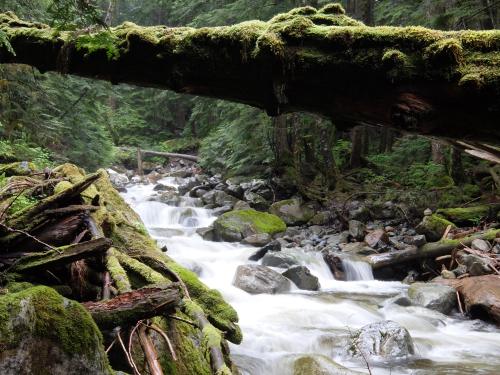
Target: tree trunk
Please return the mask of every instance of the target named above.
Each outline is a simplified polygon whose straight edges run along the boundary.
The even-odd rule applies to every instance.
[[[279,115],[281,116],[274,117],[272,121],[273,127],[273,147],[275,156],[275,163],[279,171],[283,167],[290,166],[292,157],[288,136],[288,115]]]
[[[351,139],[352,145],[351,149],[350,166],[352,169],[361,167],[362,163],[363,139],[363,127],[355,127],[351,132]]]
[[[432,141],[431,144],[432,161],[437,164],[444,165],[445,165],[445,156],[443,151],[444,147],[445,146],[441,143],[436,141]]]
[[[355,22],[342,15],[321,13],[319,19],[330,18],[331,23],[345,27],[326,26],[322,20],[321,32],[309,32],[317,18],[310,17],[302,29],[290,28],[288,22],[257,26],[246,23],[227,28],[179,29],[165,29],[143,28],[130,24],[89,34],[53,30],[44,25],[24,22],[11,15],[3,15],[0,21],[2,29],[10,43],[0,45],[1,63],[19,63],[32,65],[43,72],[56,71],[105,80],[173,90],[177,92],[215,97],[247,104],[264,109],[271,115],[300,111],[315,112],[351,128],[361,123],[394,127],[401,130],[447,138],[473,140],[496,143],[500,142],[500,130],[498,126],[500,94],[500,78],[495,69],[499,62],[497,36],[483,31],[447,32],[425,30],[415,33],[396,27],[388,29],[355,27]],[[397,47],[401,49],[394,60],[387,53]],[[396,78],[387,74],[388,67],[399,73]],[[403,69],[397,64],[408,60]],[[479,71],[482,75],[468,74]]]
[[[450,175],[455,183],[457,184],[461,183],[465,181],[465,175],[462,160],[462,154],[460,150],[454,147],[451,147],[450,166]]]

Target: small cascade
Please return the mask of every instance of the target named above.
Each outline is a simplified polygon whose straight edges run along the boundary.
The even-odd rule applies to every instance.
[[[342,263],[347,281],[370,280],[374,280],[373,272],[372,271],[372,267],[368,263],[363,261],[346,258],[342,260]]]
[[[134,205],[134,208],[141,217],[146,227],[157,228],[161,227],[166,228],[181,228],[185,227],[190,228],[196,228],[210,225],[213,220],[210,216],[207,210],[195,207],[181,207],[169,206],[160,202],[146,201]]]

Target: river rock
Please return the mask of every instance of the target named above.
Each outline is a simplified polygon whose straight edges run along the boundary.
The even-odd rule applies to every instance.
[[[263,246],[270,242],[273,238],[267,233],[257,233],[259,234],[254,234],[244,238],[242,242],[242,243],[258,247]]]
[[[216,216],[216,217],[220,216],[225,213],[230,212],[232,209],[231,205],[224,205],[226,206],[218,207],[212,209],[212,215]]]
[[[313,225],[321,225],[319,226],[327,225],[331,220],[332,216],[330,212],[328,211],[323,211],[319,212],[313,216],[309,223]]]
[[[417,233],[422,234],[426,236],[427,241],[439,241],[442,237],[448,226],[451,226],[452,229],[457,227],[451,222],[435,214],[428,216],[424,216],[424,217],[421,223],[417,225],[416,229]]]
[[[494,322],[500,327],[500,275],[485,275],[487,276],[468,277],[468,278],[448,280],[437,280],[436,282],[448,285],[454,288],[459,292],[463,302],[465,311],[467,311],[472,318],[477,319]]]
[[[491,248],[490,244],[486,241],[482,239],[474,239],[471,244],[471,248],[477,250],[484,252],[489,252]]]
[[[299,225],[304,224],[311,220],[315,213],[310,207],[306,205],[298,198],[295,198],[277,202],[271,205],[269,212],[281,218],[288,225]]]
[[[178,191],[180,195],[183,195],[187,193],[192,189],[197,186],[198,186],[199,182],[198,181],[195,177],[188,177],[190,178],[186,178],[182,184],[178,186]]]
[[[266,199],[257,193],[252,192],[247,190],[244,194],[244,198],[247,203],[253,208],[259,210],[266,210],[269,208],[270,204]]]
[[[408,356],[414,354],[414,348],[413,341],[407,329],[395,322],[390,320],[373,323],[365,326],[353,334],[352,340],[352,344],[349,348],[349,352],[354,356],[359,357],[381,357],[385,359],[395,359]]]
[[[409,245],[413,245],[419,247],[425,245],[427,242],[425,235],[416,235],[414,236],[405,236],[403,239],[404,243],[408,244]]]
[[[81,304],[62,297],[54,289],[43,286],[25,288],[20,291],[8,293],[0,297],[0,315],[3,319],[0,323],[0,371],[1,375],[38,374],[110,375],[113,373],[107,363],[107,357],[104,351],[102,336],[90,315]]]
[[[108,169],[106,170],[109,176],[109,178],[112,184],[115,188],[123,188],[130,182],[128,177],[124,174],[119,173],[115,171],[112,169]]]
[[[260,265],[253,264],[251,265],[244,265],[238,266],[233,282],[233,285],[251,294],[259,294],[264,293],[273,294],[286,292],[290,290],[291,286],[290,281],[279,273],[267,267]]]
[[[239,184],[230,184],[228,179],[228,181],[226,181],[227,187],[225,188],[225,192],[230,195],[239,199],[242,199],[243,197],[244,190],[243,189]]]
[[[364,222],[370,220],[371,216],[370,210],[366,207],[366,206],[362,205],[360,206],[349,210],[349,219],[354,220],[358,220]]]
[[[286,277],[292,281],[299,289],[305,290],[316,291],[320,289],[320,285],[317,277],[311,274],[310,270],[304,266],[293,266],[286,271],[281,274]]]
[[[281,251],[281,245],[280,241],[276,240],[274,240],[263,247],[249,257],[248,259],[252,261],[257,261],[263,258],[269,251],[276,252]]]
[[[264,233],[272,235],[286,230],[286,224],[278,217],[267,213],[251,210],[243,210],[227,212],[219,217],[214,223],[215,239],[221,241],[236,242],[240,241],[244,238],[255,234]]]
[[[356,240],[361,241],[363,240],[365,236],[365,232],[366,228],[365,224],[359,221],[355,220],[350,220],[349,223],[349,232],[350,236]]]
[[[241,200],[239,200],[234,203],[233,211],[234,210],[244,210],[251,209],[250,205],[246,202]]]
[[[203,227],[205,228],[200,228],[196,229],[196,233],[200,235],[204,240],[209,241],[214,241],[214,231],[213,227]]]
[[[383,246],[389,242],[389,239],[384,229],[377,229],[375,230],[370,232],[365,236],[364,240],[368,245],[369,246],[373,248],[378,247],[379,245]]]
[[[445,285],[441,285],[434,283],[427,283],[417,282],[412,284],[408,290],[408,295],[413,304],[421,306],[447,314],[451,311],[456,304],[456,294],[454,289]]]
[[[355,371],[349,369],[338,364],[334,362],[329,358],[324,356],[318,355],[308,355],[297,358],[294,362],[293,369],[293,375],[361,375],[362,373]]]
[[[354,242],[356,243],[352,243],[342,244],[340,246],[342,251],[348,253],[362,255],[370,255],[375,254],[378,252],[377,251],[370,247],[364,242]]]
[[[489,274],[493,272],[490,266],[490,261],[487,259],[477,255],[473,254],[464,254],[460,257],[462,262],[467,268],[467,272],[472,276],[480,276]]]
[[[300,264],[296,257],[287,250],[287,251],[284,250],[279,252],[268,252],[262,259],[262,265],[266,266],[282,268],[286,268]]]

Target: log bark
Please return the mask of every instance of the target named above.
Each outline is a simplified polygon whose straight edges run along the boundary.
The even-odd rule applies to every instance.
[[[361,124],[389,126],[400,130],[453,139],[465,139],[496,143],[500,141],[498,122],[500,115],[500,72],[497,67],[500,59],[500,31],[441,31],[410,27],[367,27],[343,14],[343,9],[330,5],[318,11],[292,11],[266,22],[253,21],[226,27],[194,29],[190,28],[142,27],[129,23],[111,29],[90,33],[58,32],[43,24],[24,22],[10,13],[0,15],[0,25],[11,45],[0,45],[1,63],[19,63],[31,65],[43,72],[56,71],[119,83],[126,83],[230,100],[247,104],[264,109],[271,115],[300,111],[314,112],[332,118],[336,124],[351,127]]]
[[[33,273],[37,271],[73,263],[73,262],[105,253],[110,247],[112,243],[109,239],[102,238],[63,247],[43,253],[35,253],[20,259],[15,265],[13,269],[14,272],[27,273]]]
[[[374,270],[414,261],[427,258],[433,258],[449,254],[456,248],[462,245],[469,246],[474,239],[478,239],[493,240],[500,232],[500,230],[495,229],[480,233],[467,237],[455,240],[444,240],[437,242],[426,244],[420,247],[414,247],[410,249],[395,252],[371,255],[364,258],[371,265]]]
[[[174,283],[164,287],[156,287],[144,288],[126,293],[105,301],[93,302],[88,302],[83,304],[85,308],[89,311],[96,323],[102,329],[111,329],[119,326],[123,326],[133,324],[140,320],[152,318],[167,313],[172,312],[180,303],[182,296],[178,284]]]
[[[199,162],[199,157],[198,157],[194,155],[182,154],[174,153],[160,152],[148,150],[141,150],[142,155],[147,156],[145,155],[153,156],[157,156],[171,158],[176,158],[183,159],[195,162]]]

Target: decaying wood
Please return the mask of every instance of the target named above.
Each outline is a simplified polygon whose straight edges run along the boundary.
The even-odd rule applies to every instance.
[[[13,228],[24,228],[28,226],[34,218],[41,214],[44,216],[45,210],[59,208],[70,203],[74,199],[77,197],[93,183],[102,176],[98,173],[87,175],[82,181],[76,183],[72,186],[57,194],[47,197],[33,206],[19,212],[12,216],[8,221],[8,225]]]
[[[139,328],[137,333],[139,340],[141,346],[145,355],[146,361],[148,365],[150,375],[162,375],[164,374],[160,363],[158,358],[158,354],[153,342],[149,336],[147,325],[141,324]]]
[[[13,271],[23,273],[34,272],[42,269],[46,269],[73,263],[76,261],[105,253],[111,245],[111,240],[103,238],[89,241],[63,247],[43,253],[35,253],[21,258],[14,266]]]
[[[364,26],[344,15],[341,9],[326,8],[308,13],[292,13],[264,22],[244,23],[232,26],[195,29],[190,28],[142,27],[129,23],[117,27],[85,34],[55,30],[43,24],[25,22],[10,14],[2,14],[1,27],[11,45],[0,44],[1,63],[21,63],[37,67],[41,72],[54,71],[122,83],[173,90],[182,93],[201,95],[240,102],[264,109],[271,115],[297,111],[314,112],[333,119],[336,125],[351,128],[362,123],[447,138],[473,140],[496,143],[500,140],[500,130],[498,126],[500,94],[498,90],[500,75],[497,70],[500,34],[496,30],[480,31],[444,31],[397,27],[385,28]]]
[[[199,157],[194,155],[183,154],[175,153],[161,152],[149,150],[141,150],[142,155],[147,156],[158,156],[162,157],[171,158],[183,159],[195,162],[199,162]]]
[[[121,294],[114,298],[104,301],[84,303],[84,307],[89,311],[99,327],[102,329],[111,329],[118,326],[123,326],[133,324],[142,319],[147,319],[173,311],[180,303],[182,295],[178,284],[174,283],[163,287],[152,287],[144,288]]]
[[[405,263],[421,259],[434,258],[449,254],[456,248],[464,245],[469,246],[474,239],[491,239],[496,237],[500,230],[488,230],[490,231],[480,233],[457,240],[444,240],[437,242],[426,244],[418,248],[416,247],[405,250],[380,254],[376,254],[365,257],[365,260],[371,265],[374,270]]]
[[[90,205],[70,205],[68,206],[55,209],[51,209],[45,210],[45,214],[49,215],[58,216],[64,216],[77,213],[89,212],[93,212],[98,210],[99,207],[94,206]]]

